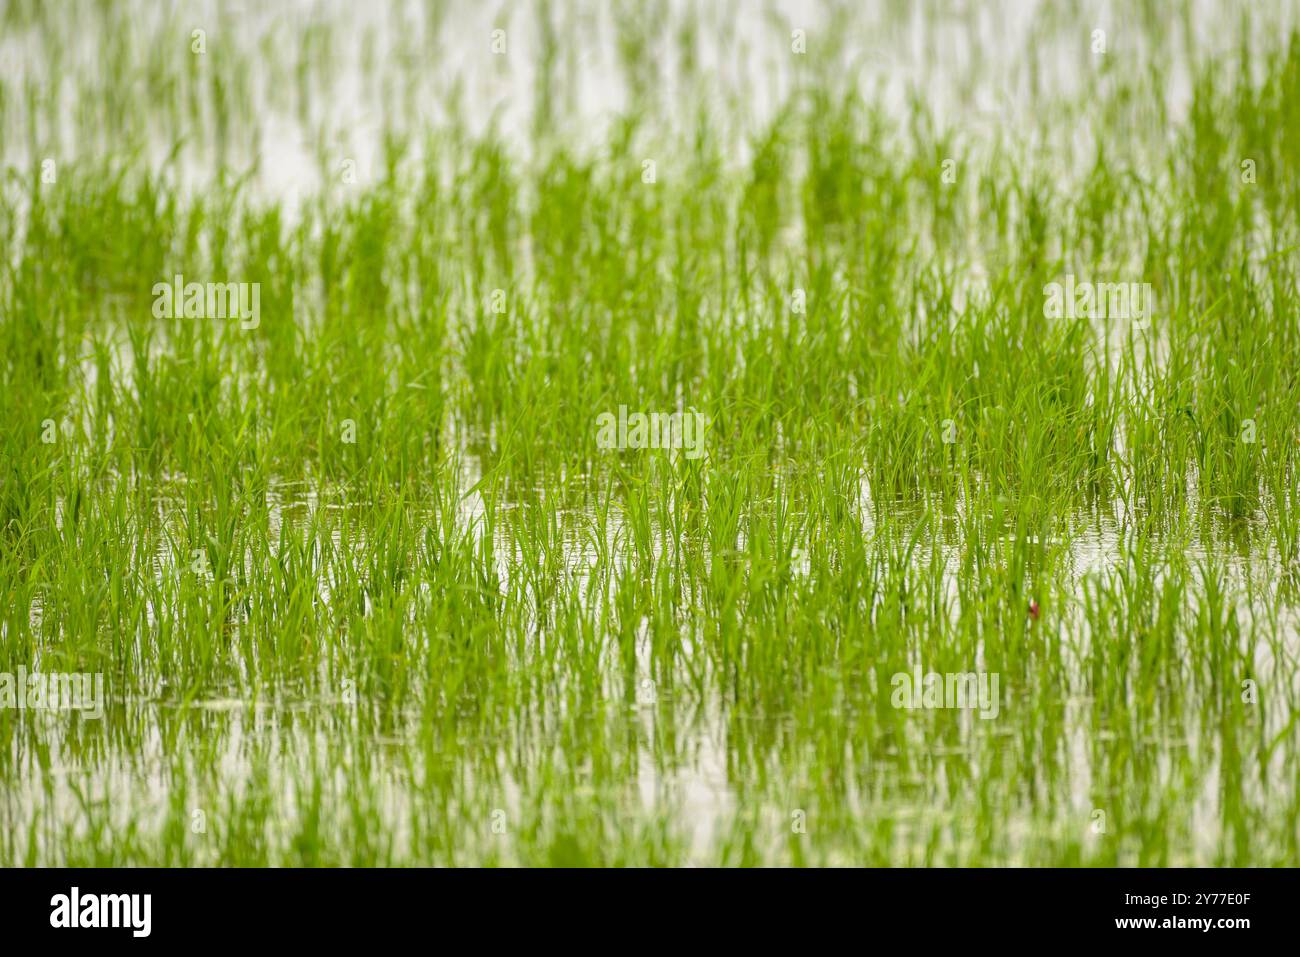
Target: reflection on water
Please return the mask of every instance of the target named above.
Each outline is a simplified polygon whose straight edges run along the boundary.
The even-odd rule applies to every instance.
[[[572,667],[585,656],[536,616],[497,682],[452,698],[444,674],[432,685],[420,677],[420,662],[389,686],[357,686],[347,644],[371,637],[349,634],[319,657],[315,672],[269,683],[256,674],[256,654],[237,657],[247,667],[222,687],[190,688],[166,681],[144,688],[110,678],[111,706],[104,723],[87,727],[63,715],[19,714],[9,730],[12,767],[28,770],[7,783],[6,815],[83,828],[88,817],[116,835],[186,829],[195,810],[232,841],[244,814],[250,828],[267,811],[267,854],[296,847],[305,859],[371,835],[371,850],[397,862],[510,859],[510,845],[492,831],[492,812],[564,838],[586,820],[610,853],[633,827],[653,830],[667,860],[702,863],[757,851],[784,859],[792,815],[802,811],[804,826],[847,829],[820,849],[825,863],[851,863],[888,852],[894,862],[958,861],[989,849],[971,823],[995,806],[1005,860],[1033,861],[1054,841],[1096,841],[1091,816],[1112,794],[1141,785],[1158,808],[1175,801],[1187,817],[1187,842],[1170,863],[1204,861],[1222,844],[1223,788],[1231,783],[1231,800],[1251,807],[1277,801],[1285,751],[1273,751],[1268,795],[1252,767],[1261,755],[1224,736],[1200,698],[1174,685],[1132,686],[1130,693],[1152,699],[1129,714],[1101,709],[1091,695],[1094,629],[1117,624],[1092,602],[1135,577],[1131,531],[1114,518],[1080,517],[1077,526],[1044,543],[1069,604],[1043,620],[1056,669],[1004,673],[1002,717],[985,723],[971,713],[891,712],[887,677],[873,660],[873,627],[825,640],[861,645],[861,667],[811,675],[792,667],[782,698],[745,693],[689,619],[672,645],[643,618],[628,640],[597,642],[592,673]],[[1272,610],[1278,570],[1269,557],[1196,543],[1186,556],[1192,569],[1216,556],[1223,592],[1244,604],[1233,609],[1256,681],[1269,687],[1300,651],[1295,609]],[[904,575],[918,603],[959,626],[974,602],[962,577],[962,536],[916,509],[886,516],[864,485],[859,511],[864,536],[887,556],[921,524],[928,530]],[[618,600],[618,568],[645,574],[670,554],[663,527],[655,524],[652,562],[641,564],[622,516],[558,508],[551,530],[574,594],[588,610]],[[275,486],[267,496],[273,542],[286,527],[313,530],[316,598],[327,607],[344,556],[367,552],[363,522],[345,490],[294,482]],[[517,607],[538,608],[517,546],[525,511],[498,507],[492,531],[499,589]],[[455,531],[479,543],[487,531],[480,468],[464,453]],[[1267,742],[1287,733],[1288,708],[1261,708],[1255,733]],[[414,635],[424,632],[428,603],[416,594],[401,615]],[[62,837],[10,830],[11,856]],[[219,840],[188,839],[194,863],[221,860]],[[153,567],[160,584],[171,578],[173,557],[162,548]],[[897,611],[883,591],[872,604],[880,624]],[[1143,748],[1125,768],[1113,750],[1118,741]],[[301,845],[304,819],[321,829],[321,845]],[[801,587],[817,587],[807,561],[791,568]],[[48,775],[32,774],[39,753],[54,762]],[[1152,571],[1155,590],[1180,569]],[[793,636],[771,635],[797,657]],[[1262,637],[1249,629],[1283,615]],[[429,634],[423,640],[455,642],[459,636]],[[229,638],[238,645],[241,622],[235,620]],[[430,528],[441,519],[417,509]],[[429,557],[411,554],[412,569]]]
[[[1147,532],[1131,495],[1035,536],[969,502],[896,505],[873,496],[865,461],[845,501],[862,561],[846,573],[826,544],[845,529],[808,522],[777,561],[744,515],[722,550],[673,526],[677,489],[639,511],[585,492],[501,486],[460,433],[442,474],[429,477],[428,499],[380,503],[308,478],[275,480],[254,507],[230,495],[244,539],[216,599],[181,588],[192,553],[182,474],[148,491],[151,522],[133,531],[128,558],[145,613],[114,643],[140,659],[107,663],[110,704],[102,723],[37,712],[0,713],[5,773],[0,804],[0,861],[48,860],[75,846],[88,862],[217,863],[238,855],[273,863],[748,863],[1059,863],[1090,859],[1122,825],[1128,838],[1101,861],[1202,865],[1258,841],[1264,861],[1295,845],[1294,823],[1270,809],[1296,807],[1296,668],[1300,630],[1281,559],[1249,521],[1169,543]],[[296,207],[330,185],[341,162],[380,167],[385,139],[410,134],[412,152],[437,149],[424,135],[459,119],[471,133],[494,127],[526,159],[545,115],[548,135],[598,141],[620,111],[690,102],[729,118],[737,162],[749,161],[743,138],[811,77],[844,75],[903,120],[919,90],[940,123],[961,121],[990,140],[1011,123],[1039,138],[1072,137],[1069,158],[1091,156],[1089,127],[1067,112],[1034,112],[1056,95],[1112,92],[1122,82],[1161,84],[1170,123],[1188,107],[1187,47],[1223,50],[1212,2],[1159,29],[1134,28],[1100,4],[1068,22],[1054,3],[876,4],[864,10],[793,4],[672,4],[656,6],[636,35],[602,4],[556,5],[554,30],[541,29],[534,5],[507,10],[476,4],[194,5],[160,19],[141,5],[134,34],[68,33],[52,84],[50,23],[5,29],[0,41],[6,83],[70,100],[109,73],[107,91],[56,131],[69,157],[136,140],[160,169],[190,133],[176,168],[197,184],[222,165],[253,172],[254,194]],[[998,720],[982,721],[969,711],[898,711],[889,706],[891,674],[913,667],[998,672],[1004,697]],[[1062,66],[1092,20],[1108,26],[1110,50],[1159,52],[1163,75],[1081,74]],[[198,24],[239,55],[191,62],[171,81],[176,42]],[[183,93],[222,79],[230,113],[184,126]],[[113,339],[107,367],[89,342],[81,369],[87,396],[106,367],[130,380],[133,352]],[[12,110],[0,118],[8,165],[27,164],[29,140]],[[823,621],[782,629],[782,602],[805,609],[839,601]],[[1227,721],[1248,679],[1274,691],[1242,721]],[[33,593],[29,620],[48,648],[65,638],[45,623],[46,595]],[[158,96],[156,111],[123,111],[116,97],[134,84]],[[1295,24],[1295,5],[1281,3],[1254,22],[1262,34]],[[1132,329],[1097,328],[1099,351],[1113,365]],[[805,521],[810,504],[793,496],[749,508]],[[220,615],[222,648],[196,648],[189,629]],[[193,685],[195,655],[227,661],[221,681]],[[687,64],[669,39],[686,23],[696,31],[696,60]],[[818,52],[805,68],[785,52],[796,27]],[[472,634],[447,628],[449,602],[471,606]],[[504,23],[513,56],[483,57],[491,31]],[[1169,345],[1155,329],[1137,362],[1167,362]],[[749,600],[772,631],[742,643]],[[1143,825],[1177,840],[1143,845]],[[996,273],[973,252],[972,276]],[[1157,3],[1132,16],[1162,18]]]

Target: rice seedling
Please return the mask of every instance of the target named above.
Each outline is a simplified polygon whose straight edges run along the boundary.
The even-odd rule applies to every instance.
[[[790,5],[460,5],[223,9],[196,4],[146,18],[137,4],[10,2],[0,42],[0,674],[103,675],[102,711],[17,703],[29,689],[0,684],[0,865],[1282,865],[1300,851],[1300,430],[1300,142],[1300,21],[1296,5],[1133,4],[1097,38],[1089,10],[1001,3],[1002,31],[964,4]]]

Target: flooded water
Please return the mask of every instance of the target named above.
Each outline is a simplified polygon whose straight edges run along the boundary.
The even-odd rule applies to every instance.
[[[506,439],[459,420],[428,437],[449,450],[442,467],[381,502],[367,485],[313,475],[231,475],[223,494],[208,474],[98,474],[136,507],[131,525],[87,533],[80,503],[57,497],[51,521],[73,552],[115,542],[122,564],[98,580],[54,585],[24,559],[29,635],[56,664],[60,647],[95,644],[63,629],[71,593],[94,597],[108,700],[100,722],[58,712],[0,711],[5,776],[0,803],[0,863],[253,864],[1211,863],[1279,860],[1294,848],[1300,607],[1262,506],[1241,522],[1207,518],[1193,537],[1166,538],[1147,527],[1133,489],[1034,532],[987,513],[988,495],[896,501],[872,488],[873,460],[849,462],[855,496],[838,499],[861,543],[854,568],[793,478],[746,491],[729,538],[699,536],[684,466],[630,508],[625,475],[568,474],[521,487],[497,457]],[[129,5],[117,34],[69,31],[56,43],[57,18],[5,28],[0,38],[6,108],[0,118],[7,167],[33,167],[56,142],[62,164],[136,149],[144,164],[200,193],[217,178],[247,175],[248,202],[281,205],[287,221],[336,197],[342,170],[372,181],[386,163],[385,142],[435,167],[446,137],[497,133],[524,170],[546,142],[604,144],[627,112],[640,110],[684,131],[707,114],[738,169],[752,162],[750,137],[801,91],[840,76],[906,129],[918,100],[986,156],[1012,128],[1037,150],[1059,149],[1061,179],[1080,175],[1095,152],[1094,131],[1078,104],[1153,84],[1166,114],[1153,123],[1140,96],[1116,154],[1141,157],[1189,114],[1193,66],[1186,57],[1231,54],[1223,4],[1203,0],[1166,23],[1162,4],[953,3],[545,5],[354,3]],[[139,357],[171,354],[165,335],[143,349],[108,321],[87,336],[74,430],[91,441],[101,374],[139,395]],[[998,674],[998,716],[941,704],[902,710],[891,702],[899,673]],[[1112,323],[1092,329],[1100,369],[1171,362],[1168,334]],[[201,525],[214,544],[228,526],[240,547],[210,594],[179,583],[226,548],[191,549],[190,530]],[[954,315],[987,295],[999,269],[972,241]],[[188,80],[168,81],[165,48],[202,30],[206,47]],[[146,64],[134,104],[94,95],[122,61]],[[187,122],[184,91],[221,84],[228,114]],[[1107,55],[1160,63],[1160,70],[1076,68],[1100,29]],[[1255,11],[1259,43],[1296,27],[1295,3]],[[322,325],[328,302],[305,285],[293,308]],[[767,548],[780,555],[758,583],[747,576]],[[1249,682],[1274,696],[1245,717]],[[771,515],[788,517],[789,538],[771,545]],[[789,56],[795,31],[803,31],[811,64]],[[141,596],[134,619],[106,595]],[[195,497],[229,525],[197,519]],[[219,640],[190,640],[218,619]],[[449,327],[462,333],[473,318],[457,311]],[[679,158],[659,156],[667,181]],[[801,610],[791,629],[783,601]]]

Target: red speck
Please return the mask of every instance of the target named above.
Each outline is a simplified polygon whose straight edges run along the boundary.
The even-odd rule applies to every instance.
[[[1035,601],[1031,600],[1029,604],[1029,614],[1034,620],[1038,620],[1040,611],[1038,603]]]

